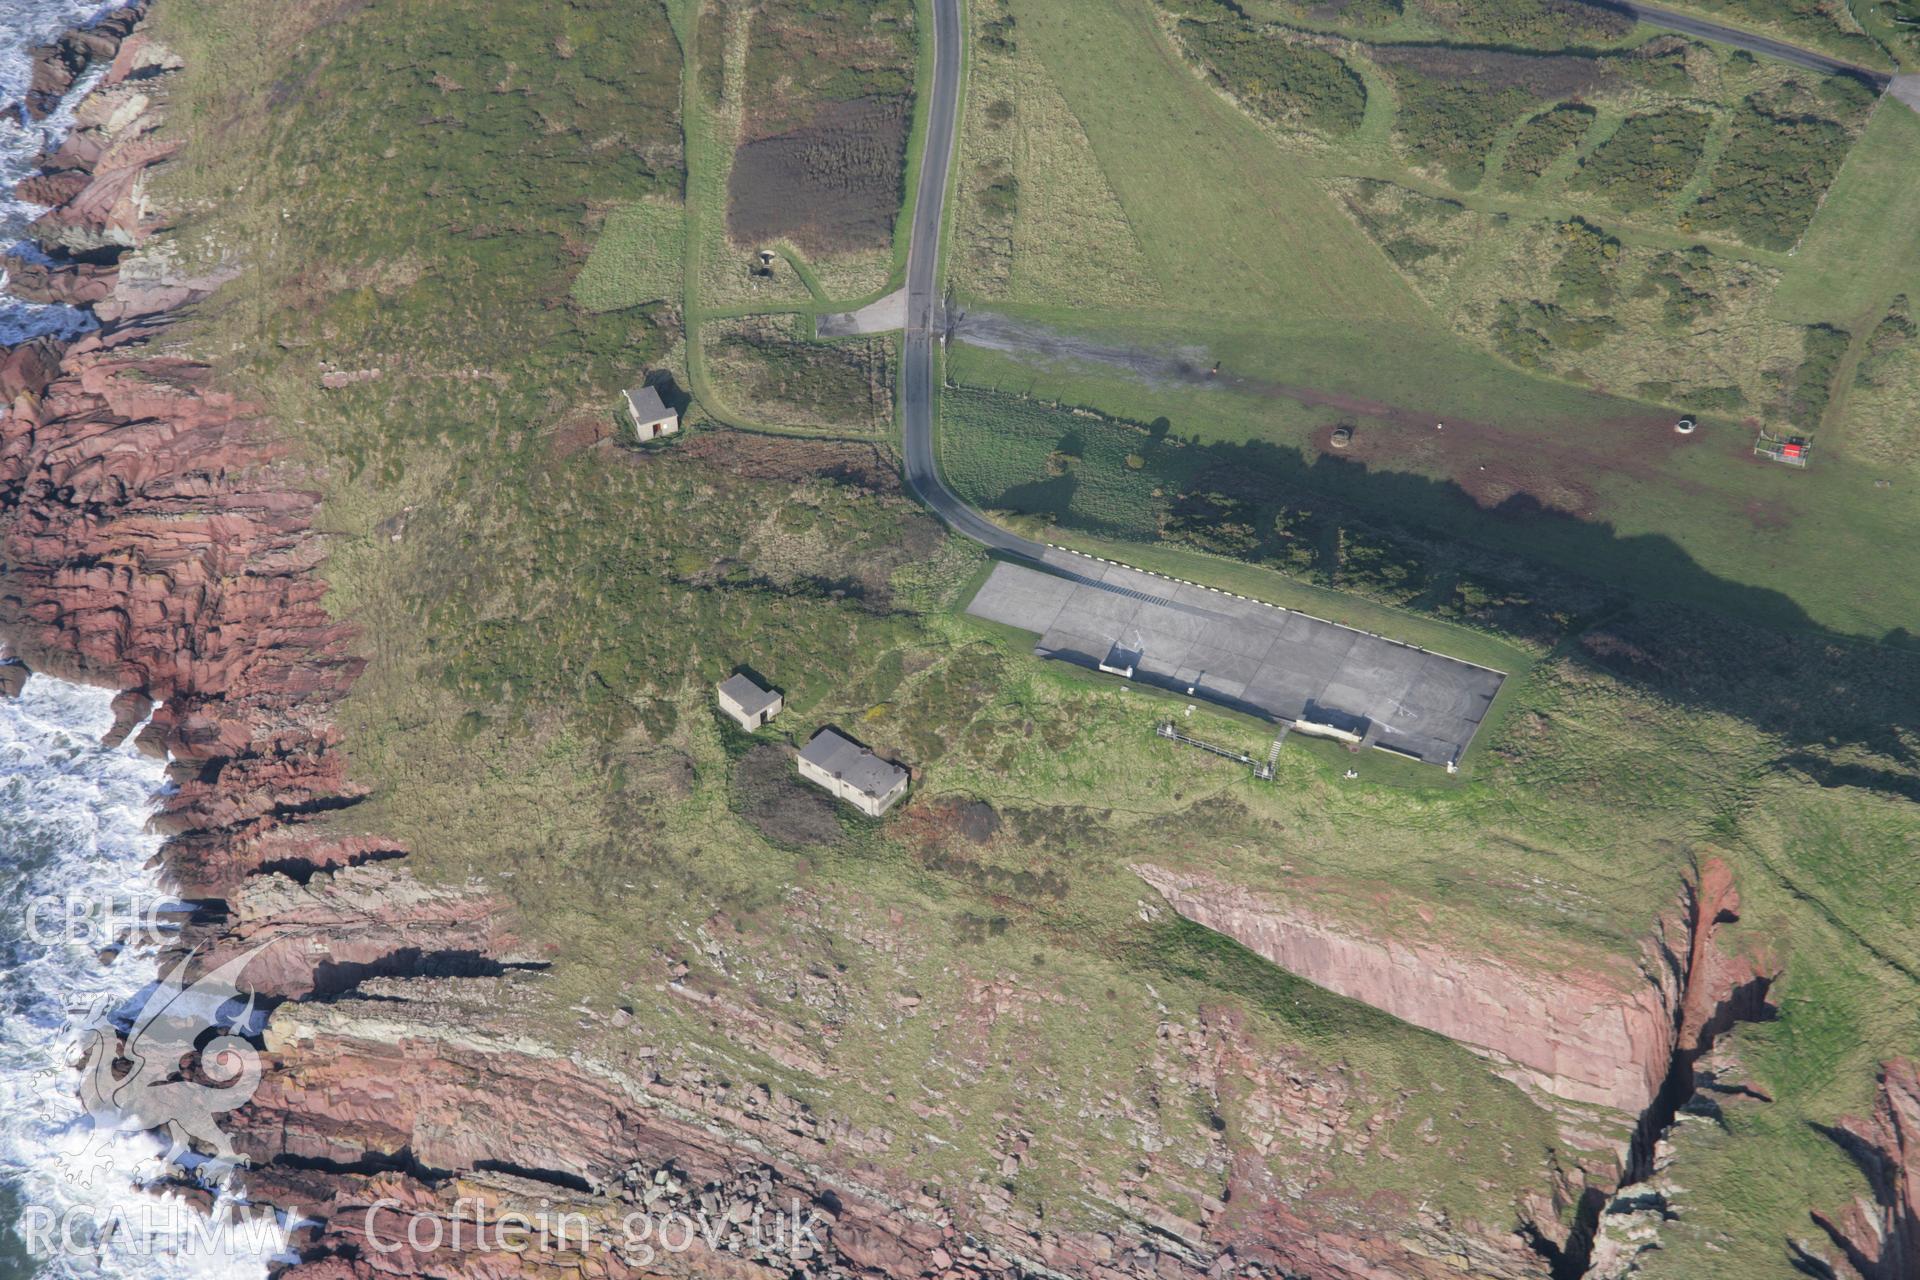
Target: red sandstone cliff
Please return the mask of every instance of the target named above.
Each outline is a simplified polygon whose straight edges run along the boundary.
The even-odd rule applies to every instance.
[[[1148,865],[1134,868],[1184,917],[1232,938],[1276,964],[1338,994],[1356,999],[1490,1055],[1505,1076],[1570,1102],[1607,1106],[1637,1117],[1654,1103],[1681,1049],[1696,1050],[1730,1021],[1733,992],[1766,980],[1751,961],[1730,960],[1712,946],[1717,924],[1737,915],[1738,898],[1725,865],[1716,858],[1648,938],[1637,972],[1622,973],[1604,957],[1566,950],[1551,970],[1425,941],[1370,934],[1354,922],[1323,917],[1310,906],[1264,896],[1209,876]]]
[[[69,29],[54,41],[31,50],[32,68],[29,88],[23,100],[8,107],[9,114],[22,110],[33,120],[42,120],[54,111],[78,79],[98,63],[113,58],[120,45],[146,11],[147,0],[109,10],[84,27]]]
[[[233,1117],[256,1200],[299,1206],[314,1219],[295,1271],[312,1276],[539,1274],[552,1260],[471,1248],[385,1253],[355,1233],[375,1200],[451,1215],[466,1192],[530,1210],[542,1198],[577,1204],[604,1224],[634,1207],[688,1207],[718,1198],[786,1210],[794,1197],[826,1220],[807,1252],[755,1259],[750,1251],[639,1257],[602,1247],[556,1265],[587,1274],[990,1276],[1045,1269],[1089,1278],[1294,1273],[1332,1277],[1443,1276],[1468,1265],[1492,1277],[1540,1276],[1544,1264],[1514,1232],[1510,1205],[1482,1224],[1450,1223],[1403,1204],[1383,1226],[1377,1201],[1351,1202],[1338,1186],[1277,1186],[1260,1153],[1319,1149],[1344,1122],[1341,1081],[1267,1069],[1226,1024],[1168,1038],[1168,1068],[1203,1088],[1243,1090],[1254,1126],[1233,1178],[1234,1208],[1206,1199],[1181,1217],[1129,1182],[1086,1190],[1111,1221],[1103,1230],[1061,1231],[1025,1212],[990,1184],[934,1191],[880,1164],[891,1140],[764,1090],[740,1090],[623,1037],[594,1057],[555,1055],[515,1019],[505,973],[540,962],[517,943],[502,905],[483,895],[416,883],[393,841],[321,835],[309,820],[359,799],[343,768],[328,711],[361,670],[347,630],[325,612],[315,495],[274,426],[190,359],[157,351],[150,339],[220,281],[181,278],[145,247],[157,223],[146,194],[150,169],[176,152],[163,127],[173,56],[138,33],[119,43],[101,87],[76,110],[76,129],[21,194],[51,206],[34,227],[54,263],[14,263],[28,296],[93,306],[101,329],[68,346],[40,340],[0,361],[0,563],[0,628],[30,665],[118,687],[116,738],[143,722],[141,746],[169,755],[178,789],[164,801],[165,857],[183,892],[222,903],[196,939],[212,960],[272,941],[247,974],[265,996],[287,998],[270,1023],[271,1066],[253,1103]]]
[[[1544,1276],[1544,1262],[1502,1224],[1459,1224],[1399,1201],[1347,1198],[1330,1170],[1307,1186],[1279,1186],[1263,1166],[1269,1145],[1326,1151],[1341,1121],[1340,1085],[1258,1060],[1229,1016],[1186,1030],[1165,1029],[1167,1080],[1247,1093],[1257,1115],[1222,1201],[1203,1196],[1185,1217],[1123,1187],[1088,1181],[1088,1202],[1107,1206],[1103,1226],[1067,1228],[1040,1218],[984,1183],[957,1194],[889,1172],[894,1135],[814,1113],[803,1099],[758,1086],[738,1087],[644,1038],[644,1027],[600,1027],[590,1054],[557,1055],[515,1031],[521,1000],[510,982],[421,983],[369,983],[368,998],[283,1007],[267,1033],[273,1065],[257,1098],[238,1118],[240,1144],[270,1163],[250,1180],[255,1192],[321,1219],[304,1242],[303,1277],[535,1274],[582,1269],[593,1275],[984,1277],[1047,1274],[1117,1280],[1191,1280],[1228,1274],[1431,1280],[1464,1272],[1489,1277]],[[531,1250],[516,1264],[471,1247],[466,1255],[423,1247],[451,1239],[458,1218],[472,1243],[477,1219],[495,1225],[509,1212],[531,1220],[581,1214],[591,1247]],[[690,1250],[647,1258],[625,1238],[628,1217],[702,1213],[716,1228],[717,1250],[698,1238]],[[794,1211],[819,1218],[803,1251],[769,1247],[750,1224]],[[424,1252],[398,1248],[411,1218],[438,1219],[416,1229]],[[1340,1135],[1350,1151],[1369,1139],[1358,1129]]]
[[[278,939],[251,976],[266,994],[289,998],[269,1025],[270,1069],[255,1100],[234,1118],[256,1199],[301,1208],[315,1221],[300,1243],[302,1277],[585,1275],[985,1277],[1023,1273],[1188,1280],[1232,1274],[1356,1278],[1545,1275],[1548,1263],[1519,1232],[1565,1242],[1564,1211],[1584,1190],[1577,1172],[1554,1178],[1527,1210],[1490,1205],[1488,1222],[1453,1222],[1391,1197],[1355,1199],[1330,1171],[1293,1180],[1272,1171],[1274,1153],[1365,1149],[1371,1135],[1348,1108],[1343,1079],[1257,1053],[1227,1015],[1161,1033],[1167,1077],[1241,1103],[1226,1199],[1195,1196],[1176,1213],[1134,1183],[1083,1189],[1105,1225],[1067,1229],[1041,1220],[988,1185],[933,1187],[900,1174],[887,1134],[813,1112],[803,1099],[714,1079],[626,1030],[606,1029],[590,1052],[552,1053],[508,972],[540,961],[517,942],[502,904],[478,893],[419,885],[392,841],[318,834],[312,815],[355,803],[328,712],[360,671],[347,632],[324,610],[314,494],[271,424],[189,360],[155,351],[149,339],[219,279],[182,279],[139,249],[154,232],[147,175],[177,149],[163,131],[171,54],[110,24],[49,49],[34,79],[41,113],[88,64],[114,59],[99,91],[76,111],[77,129],[21,193],[50,206],[35,232],[52,250],[86,255],[13,266],[27,296],[93,306],[103,328],[67,348],[43,339],[0,360],[0,630],[31,665],[119,687],[119,734],[160,703],[140,742],[170,755],[179,789],[166,800],[167,863],[187,893],[223,902],[223,922],[202,939],[215,957]],[[1562,1095],[1639,1106],[1659,1086],[1659,1060],[1711,1035],[1754,975],[1711,946],[1711,924],[1735,908],[1730,885],[1710,869],[1638,989],[1587,983],[1555,995],[1515,968],[1420,953],[1447,981],[1418,983],[1392,945],[1304,920],[1264,944],[1336,982],[1443,1021]],[[477,1215],[573,1208],[593,1225],[593,1249],[519,1254],[456,1245],[428,1255],[406,1247],[397,1208],[471,1222]],[[1834,1228],[1860,1240],[1899,1238],[1887,1276],[1913,1258],[1913,1088],[1908,1067],[1859,1139],[1900,1169],[1879,1217],[1854,1205]],[[617,1228],[627,1212],[725,1208],[717,1240],[643,1259]],[[821,1223],[797,1248],[760,1249],[744,1228],[797,1202]],[[1168,878],[1189,909],[1228,924],[1241,899]],[[389,1253],[365,1236],[366,1210],[384,1200],[402,1246]],[[1550,1030],[1551,1050],[1528,1044],[1515,1008]],[[0,666],[0,692],[20,677]]]
[[[1875,1110],[1869,1119],[1846,1118],[1828,1132],[1849,1152],[1866,1176],[1871,1194],[1834,1213],[1814,1212],[1813,1217],[1842,1251],[1847,1265],[1861,1280],[1904,1280],[1920,1273],[1920,1066],[1900,1058],[1882,1065]]]

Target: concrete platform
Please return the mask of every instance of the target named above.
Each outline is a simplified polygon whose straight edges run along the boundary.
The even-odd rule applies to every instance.
[[[1454,763],[1465,752],[1505,677],[1499,672],[1302,614],[1070,553],[1050,552],[1048,571],[1007,563],[996,566],[967,609],[974,616],[1036,633],[1040,655],[1095,668],[1117,651],[1127,655],[1136,681],[1282,722],[1329,725],[1385,748],[1434,764]]]
[[[821,338],[872,334],[902,330],[906,327],[907,293],[903,287],[859,309],[849,312],[824,314],[818,317],[816,332]]]

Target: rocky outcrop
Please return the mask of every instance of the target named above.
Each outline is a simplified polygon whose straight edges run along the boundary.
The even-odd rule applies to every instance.
[[[0,260],[8,275],[8,292],[28,302],[86,307],[102,302],[111,295],[118,268],[112,263],[60,262],[14,251]]]
[[[1845,1149],[1866,1176],[1872,1198],[1863,1197],[1833,1213],[1814,1211],[1813,1218],[1841,1251],[1846,1265],[1861,1280],[1903,1280],[1920,1272],[1920,1067],[1906,1058],[1883,1063],[1874,1113],[1867,1119],[1848,1117],[1827,1131]]]
[[[1268,960],[1319,985],[1484,1052],[1499,1061],[1502,1072],[1565,1100],[1606,1106],[1636,1115],[1650,1104],[1667,1075],[1677,1032],[1677,1010],[1683,995],[1682,976],[1658,948],[1650,948],[1649,963],[1631,978],[1576,964],[1551,972],[1430,942],[1376,935],[1347,921],[1328,918],[1307,905],[1258,894],[1207,875],[1147,865],[1134,868],[1181,915],[1241,943]]]
[[[318,498],[281,467],[283,451],[251,407],[213,388],[203,365],[148,351],[138,342],[165,317],[131,310],[65,348],[45,338],[13,351],[0,368],[9,408],[0,420],[0,558],[7,566],[0,625],[30,666],[127,689],[115,733],[129,732],[159,702],[140,734],[145,746],[172,755],[177,789],[164,800],[162,825],[176,835],[169,858],[187,893],[215,897],[245,877],[252,843],[261,834],[351,797],[324,712],[359,670],[343,629],[320,605],[325,586],[312,572],[323,552],[312,522]],[[133,99],[112,75],[76,114],[87,123],[58,153],[85,184],[39,226],[113,203],[94,199],[96,187],[127,191],[129,171],[150,165],[159,151],[124,146],[159,127],[164,84],[147,79]],[[97,282],[97,263],[80,272]]]
[[[1269,1144],[1319,1151],[1331,1147],[1342,1102],[1338,1086],[1260,1060],[1229,1015],[1198,1028],[1163,1028],[1169,1082],[1257,1093],[1255,1130],[1236,1156],[1226,1199],[1201,1194],[1184,1214],[1089,1175],[1082,1199],[1100,1210],[1097,1224],[1072,1226],[1038,1216],[988,1184],[943,1190],[895,1171],[892,1135],[816,1114],[803,1098],[716,1077],[649,1039],[640,1023],[614,1029],[590,1051],[560,1055],[521,1030],[529,994],[513,981],[379,981],[355,999],[283,1005],[267,1028],[270,1067],[254,1100],[235,1116],[236,1139],[255,1161],[248,1182],[256,1197],[299,1206],[314,1223],[301,1241],[297,1280],[384,1276],[643,1275],[766,1277],[938,1277],[949,1280],[1040,1274],[1118,1280],[1191,1280],[1228,1275],[1427,1280],[1467,1273],[1498,1280],[1545,1276],[1544,1263],[1502,1224],[1460,1224],[1409,1204],[1340,1200],[1337,1175],[1318,1187],[1282,1186],[1266,1169]],[[516,1257],[502,1256],[497,1229],[517,1214],[534,1244]],[[1365,1128],[1338,1136],[1351,1152],[1371,1141]]]
[[[206,370],[179,359],[105,350],[91,337],[65,353],[62,370],[37,397],[24,390],[0,424],[0,553],[8,567],[0,624],[31,666],[132,690],[161,703],[143,735],[173,755],[178,789],[165,799],[162,823],[173,833],[217,833],[224,845],[347,792],[331,731],[311,713],[344,690],[359,665],[346,649],[346,633],[320,606],[325,586],[310,572],[322,552],[311,526],[316,498],[273,475],[274,448],[247,407],[207,386]],[[225,865],[214,845],[183,841],[175,868],[192,893],[219,893],[245,868]]]
[[[143,241],[154,228],[147,195],[150,171],[178,152],[181,142],[158,133],[164,117],[157,100],[166,90],[155,81],[178,63],[151,41],[139,38],[112,42],[118,53],[100,84],[73,109],[73,126],[59,147],[42,161],[41,172],[23,181],[15,192],[22,200],[49,207],[31,226],[31,237],[50,252],[95,256],[89,264],[94,267]],[[71,279],[56,285],[40,278],[28,281],[43,296],[57,289],[98,291],[104,279],[96,269],[85,286]]]
[[[54,41],[30,50],[32,69],[28,91],[22,100],[11,105],[9,114],[24,113],[29,120],[42,120],[53,113],[72,87],[90,68],[114,58],[123,41],[149,8],[147,0],[109,10],[85,26],[69,29]]]
[[[1510,1078],[1567,1101],[1609,1107],[1637,1116],[1652,1107],[1674,1069],[1676,1054],[1698,1051],[1740,1016],[1752,1017],[1772,974],[1765,959],[1727,956],[1713,944],[1718,926],[1738,917],[1738,898],[1725,862],[1713,858],[1684,890],[1675,910],[1655,921],[1637,968],[1629,972],[1600,954],[1572,964],[1564,947],[1554,967],[1532,966],[1435,942],[1392,937],[1319,914],[1312,906],[1260,895],[1212,876],[1148,865],[1134,867],[1182,916],[1234,939],[1291,973],[1488,1054]]]
[[[247,981],[261,992],[285,998],[334,997],[377,977],[491,975],[513,968],[544,968],[544,954],[523,946],[514,935],[506,905],[479,891],[422,885],[392,860],[316,872],[302,882],[281,874],[256,875],[229,899],[229,915],[207,954],[207,964],[215,966],[227,956],[264,947],[246,970]]]
[[[1629,971],[1603,955],[1559,944],[1553,965],[1530,965],[1427,940],[1392,937],[1318,912],[1310,905],[1255,894],[1207,874],[1143,864],[1134,868],[1177,912],[1317,984],[1455,1040],[1491,1058],[1502,1075],[1567,1103],[1610,1108],[1633,1118],[1619,1149],[1618,1182],[1628,1187],[1649,1176],[1661,1136],[1697,1088],[1697,1065],[1733,1023],[1770,1016],[1766,997],[1778,967],[1767,954],[1726,948],[1720,938],[1721,927],[1738,919],[1740,903],[1729,866],[1710,857],[1682,887],[1675,904],[1652,922],[1638,966]],[[1559,1274],[1584,1274],[1606,1197],[1604,1171],[1588,1170],[1586,1180],[1565,1179],[1522,1227]]]

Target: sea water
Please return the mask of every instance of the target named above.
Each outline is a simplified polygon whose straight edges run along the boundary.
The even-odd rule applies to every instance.
[[[92,1123],[78,1101],[79,1068],[72,1031],[100,1008],[136,1012],[153,988],[158,950],[166,942],[167,898],[156,858],[159,842],[146,823],[166,785],[162,764],[124,746],[109,750],[98,743],[113,721],[110,692],[34,675],[18,701],[0,700],[0,1220],[0,1279],[102,1277],[112,1280],[256,1280],[286,1243],[277,1223],[233,1211],[211,1225],[193,1204],[155,1181],[163,1143],[154,1135],[121,1135],[102,1152],[89,1152]]]
[[[57,111],[41,122],[28,122],[22,112],[0,121],[0,246],[30,258],[40,257],[37,247],[21,239],[29,223],[44,210],[15,198],[14,187],[34,171],[33,159],[42,151],[54,149],[72,124],[72,106],[104,71],[103,67],[90,68]],[[30,49],[112,6],[71,0],[0,0],[0,108],[21,101],[31,81]],[[85,311],[71,307],[30,304],[9,297],[0,299],[0,346],[15,345],[31,337],[48,333],[72,334],[90,327],[93,321]]]
[[[161,762],[98,744],[112,722],[111,693],[34,675],[20,700],[0,700],[0,1280],[100,1277],[106,1280],[259,1280],[285,1240],[276,1223],[242,1216],[214,1225],[181,1195],[164,1193],[154,1178],[161,1142],[149,1135],[119,1135],[99,1151],[87,1147],[92,1122],[79,1101],[74,1033],[95,1009],[119,1009],[122,1023],[154,983],[162,937],[150,929],[100,936],[114,913],[137,918],[166,897],[156,857],[159,840],[146,826],[166,782]],[[55,146],[71,123],[71,107],[104,69],[94,67],[49,120],[0,119],[0,246],[31,257],[38,252],[20,239],[40,210],[11,196],[39,152]],[[0,0],[0,104],[18,102],[30,82],[29,49],[112,6],[77,0]],[[45,333],[78,334],[93,323],[85,311],[0,298],[0,347]]]

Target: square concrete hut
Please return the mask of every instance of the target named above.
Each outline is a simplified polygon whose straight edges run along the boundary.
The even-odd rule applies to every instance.
[[[644,386],[627,390],[624,394],[628,410],[639,439],[645,441],[675,434],[680,430],[677,414],[665,406],[656,387]]]
[[[780,713],[783,708],[783,697],[779,692],[764,688],[744,673],[736,673],[717,684],[717,700],[721,709],[747,731],[751,732],[764,725]]]
[[[863,745],[828,727],[816,732],[799,755],[797,765],[800,775],[847,802],[871,817],[879,818],[904,794],[909,780],[909,773],[898,765],[879,757]]]

